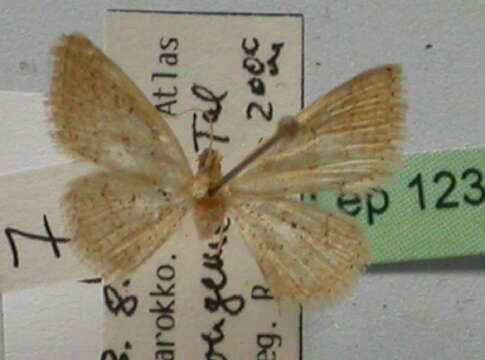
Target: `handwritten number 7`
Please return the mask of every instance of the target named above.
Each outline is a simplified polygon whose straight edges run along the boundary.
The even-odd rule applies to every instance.
[[[29,233],[16,229],[8,227],[4,230],[6,236],[12,253],[13,261],[13,266],[18,269],[19,265],[19,255],[18,251],[17,246],[14,240],[14,235],[16,235],[32,240],[42,241],[51,243],[52,249],[55,257],[60,258],[61,254],[57,243],[66,243],[71,240],[69,238],[55,237],[53,235],[46,215],[44,213],[43,218],[43,223],[47,236],[40,235]]]

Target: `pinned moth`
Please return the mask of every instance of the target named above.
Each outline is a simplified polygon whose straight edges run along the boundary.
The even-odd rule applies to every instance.
[[[53,50],[53,75],[49,98],[51,131],[52,137],[62,150],[75,157],[90,161],[99,166],[100,170],[71,182],[62,201],[72,238],[71,244],[80,256],[105,277],[125,275],[134,271],[171,237],[188,211],[194,211],[197,230],[202,239],[210,238],[228,215],[234,219],[276,299],[285,299],[305,305],[311,302],[333,303],[352,288],[369,257],[362,232],[352,219],[297,201],[294,196],[302,193],[326,191],[367,192],[387,179],[398,162],[406,107],[402,98],[400,66],[386,65],[366,71],[321,97],[297,115],[284,117],[273,134],[223,177],[221,171],[222,156],[211,147],[199,155],[197,174],[193,173],[181,146],[165,120],[121,69],[81,34],[62,37]]]

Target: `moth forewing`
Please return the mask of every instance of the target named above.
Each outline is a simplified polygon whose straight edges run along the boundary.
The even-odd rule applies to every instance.
[[[351,191],[356,192],[367,191],[379,185],[389,177],[400,158],[400,144],[403,137],[403,120],[406,107],[402,98],[401,81],[401,69],[395,65],[389,65],[370,70],[341,85],[316,101],[297,116],[298,130],[293,138],[277,145],[273,151],[264,155],[229,185],[235,190],[288,195],[308,192],[329,191]]]
[[[51,51],[53,59],[52,69],[53,73],[48,100],[51,135],[61,150],[75,157],[93,162],[105,168],[121,170],[149,178],[156,185],[177,186],[193,176],[187,159],[175,136],[163,118],[154,108],[135,84],[119,67],[82,35],[74,34],[62,37]]]
[[[404,136],[404,118],[406,107],[403,97],[402,82],[402,71],[399,65],[387,65],[368,70],[356,76],[319,99],[300,113],[297,118],[303,128],[308,128],[317,140],[319,136],[333,138],[341,144],[341,153],[344,158],[341,164],[338,164],[342,171],[346,170],[345,164],[359,168],[360,176],[344,180],[339,190],[346,191],[366,191],[379,185],[387,179],[401,159],[401,142]]]

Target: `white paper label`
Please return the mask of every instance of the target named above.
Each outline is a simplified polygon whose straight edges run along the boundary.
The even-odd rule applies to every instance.
[[[72,281],[96,276],[74,256],[67,245],[70,239],[66,237],[59,202],[64,190],[65,184],[72,179],[92,171],[93,167],[85,164],[71,163],[8,175],[0,176],[0,293],[17,289],[27,288],[37,285],[61,281]]]
[[[232,167],[264,138],[273,132],[278,119],[285,115],[297,113],[301,106],[302,64],[302,18],[298,16],[262,16],[123,12],[113,11],[106,15],[106,51],[137,83],[161,113],[179,114],[192,108],[214,111],[218,120],[213,128],[216,136],[215,146],[224,156],[223,173]],[[191,216],[184,218],[181,228],[133,277],[104,287],[106,309],[105,348],[101,358],[105,360],[162,359],[275,359],[294,360],[300,358],[300,308],[294,305],[279,305],[272,299],[258,267],[246,247],[236,225],[229,221],[223,232],[228,241],[220,258],[212,246],[218,239],[208,242],[199,240]],[[209,126],[198,111],[192,111],[175,118],[166,118],[176,133],[195,169],[197,153],[207,147]]]

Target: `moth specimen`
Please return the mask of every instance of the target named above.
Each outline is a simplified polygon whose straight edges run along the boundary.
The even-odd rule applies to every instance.
[[[210,238],[228,215],[234,219],[276,299],[287,299],[304,305],[310,302],[335,302],[353,286],[369,256],[362,232],[352,219],[299,202],[296,195],[310,192],[333,191],[364,193],[379,185],[389,176],[400,158],[399,149],[402,138],[405,107],[402,96],[400,67],[395,65],[382,66],[364,72],[321,97],[297,115],[282,118],[274,134],[261,144],[226,175],[221,175],[221,156],[215,149],[208,148],[198,157],[198,171],[194,175],[180,144],[162,116],[120,68],[82,35],[74,34],[62,38],[53,49],[53,76],[49,99],[52,137],[62,150],[77,158],[88,160],[99,166],[99,171],[70,182],[62,202],[72,237],[71,243],[79,255],[104,276],[129,273],[135,270],[169,239],[187,213],[192,210],[200,238]]]

